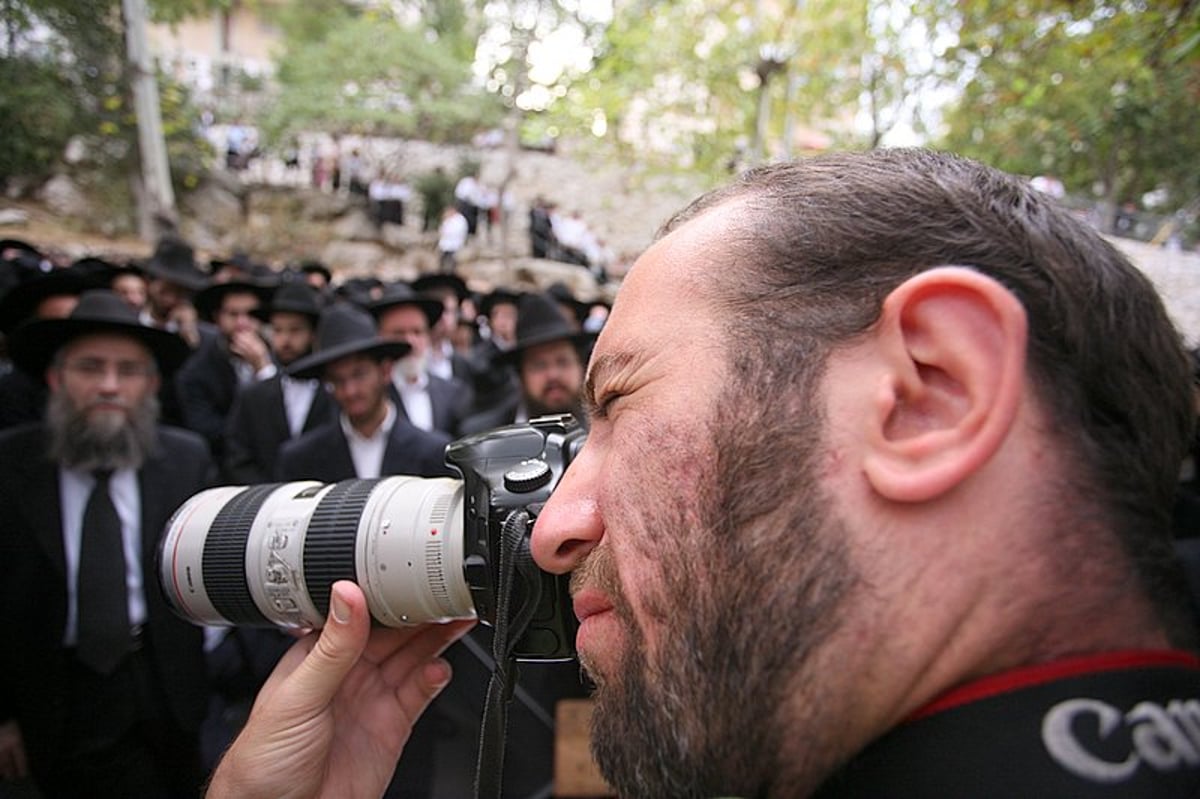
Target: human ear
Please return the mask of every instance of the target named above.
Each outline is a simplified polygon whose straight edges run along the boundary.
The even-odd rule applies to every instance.
[[[969,268],[949,266],[924,271],[899,285],[885,300],[875,331],[883,374],[879,392],[873,399],[864,472],[871,485],[880,495],[897,502],[929,502],[960,484],[985,464],[1000,447],[1014,424],[1025,383],[1027,320],[1023,306],[1011,292],[995,280]]]

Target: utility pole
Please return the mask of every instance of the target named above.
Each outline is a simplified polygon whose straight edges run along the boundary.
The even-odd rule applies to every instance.
[[[156,76],[149,54],[146,39],[146,25],[147,11],[145,0],[122,0],[128,59],[131,77],[131,85],[137,122],[141,171],[141,191],[139,197],[139,232],[144,241],[153,242],[158,236],[156,219],[162,217],[173,220],[175,215],[175,201],[164,139]]]

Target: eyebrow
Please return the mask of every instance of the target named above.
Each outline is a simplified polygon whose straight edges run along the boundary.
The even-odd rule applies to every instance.
[[[624,369],[636,359],[632,352],[625,351],[613,353],[607,353],[594,357],[587,374],[583,391],[583,405],[586,413],[589,418],[594,415],[598,407],[596,399],[596,386],[604,383],[610,374]]]

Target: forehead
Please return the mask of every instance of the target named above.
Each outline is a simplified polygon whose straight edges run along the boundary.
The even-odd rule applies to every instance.
[[[285,328],[290,329],[303,328],[313,330],[314,324],[309,316],[299,313],[287,311],[277,311],[270,315],[271,325],[276,328]]]
[[[371,367],[378,366],[380,362],[370,356],[359,354],[354,354],[336,360],[325,366],[324,372],[327,378],[354,373]]]
[[[709,210],[679,227],[655,243],[640,256],[626,278],[594,349],[589,378],[598,380],[617,363],[647,360],[675,361],[700,356],[715,356],[721,353],[720,316],[714,300],[712,273],[733,267],[728,239],[746,213],[740,203],[727,203]]]
[[[150,350],[139,340],[131,336],[113,333],[99,333],[80,336],[66,343],[61,350],[64,358],[95,358],[107,360],[150,360],[152,356]]]
[[[415,306],[401,305],[387,309],[380,314],[379,325],[411,325],[425,327],[427,321],[424,312]]]
[[[521,363],[523,364],[537,360],[542,360],[550,358],[572,358],[578,360],[579,356],[578,351],[571,341],[564,339],[531,346],[521,354]]]
[[[260,302],[258,295],[252,292],[231,292],[222,297],[221,309],[225,311],[236,310],[241,310],[249,308],[255,308],[259,306]]]

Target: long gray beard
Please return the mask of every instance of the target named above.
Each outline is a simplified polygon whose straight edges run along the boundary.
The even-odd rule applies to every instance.
[[[49,452],[51,459],[68,467],[86,471],[105,469],[140,468],[148,456],[155,453],[158,441],[157,428],[160,406],[157,396],[148,396],[125,416],[116,419],[90,420],[85,410],[77,410],[65,394],[59,392],[50,394],[46,412],[46,425],[50,435]]]

